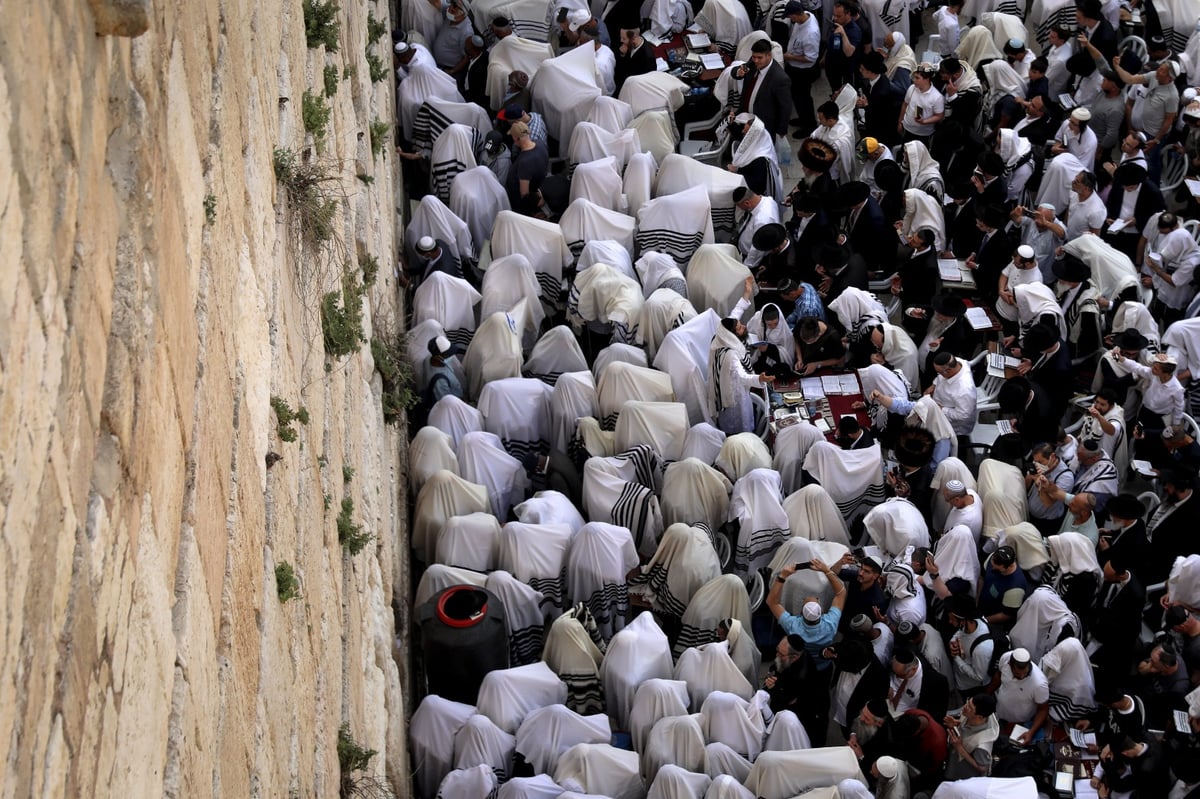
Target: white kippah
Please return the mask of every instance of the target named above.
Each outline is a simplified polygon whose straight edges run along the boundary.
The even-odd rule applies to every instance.
[[[820,604],[814,601],[809,601],[804,604],[802,608],[801,614],[804,620],[813,624],[820,619],[822,615],[822,608]]]
[[[1028,245],[1022,245],[1017,249],[1017,253],[1022,259],[1029,260],[1035,258],[1036,253],[1032,247]]]
[[[427,252],[432,251],[436,246],[435,240],[429,236],[423,236],[418,241],[416,247],[417,251]]]
[[[451,347],[450,341],[444,336],[439,335],[435,339],[435,345],[439,353],[446,353],[450,351]]]
[[[397,55],[401,55],[407,52],[410,48],[410,45],[406,42],[402,41],[396,43],[394,47],[394,51]]]

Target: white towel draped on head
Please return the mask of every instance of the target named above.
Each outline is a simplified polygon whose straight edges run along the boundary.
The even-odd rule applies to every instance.
[[[568,452],[574,437],[579,418],[594,417],[599,413],[594,378],[588,370],[561,374],[556,382],[550,401],[551,446],[560,452]]]
[[[544,381],[530,378],[517,377],[494,380],[487,385],[480,394],[478,406],[483,416],[485,430],[499,437],[504,449],[518,459],[545,450],[549,440],[548,403],[552,390]]]
[[[932,183],[943,185],[943,181],[940,164],[930,154],[925,144],[919,141],[912,141],[903,144],[903,152],[906,156],[909,179],[906,185],[920,189]]]
[[[566,556],[573,533],[566,524],[528,524],[520,522],[508,522],[502,529],[500,551],[500,567],[543,594],[542,609],[547,619],[556,618],[566,606],[564,595],[563,577],[565,573]]]
[[[566,563],[567,577],[567,598],[569,604],[583,603],[592,614],[602,637],[606,640],[623,627],[629,607],[629,598],[626,575],[639,564],[632,535],[627,528],[593,521],[577,532],[571,541]]]
[[[803,466],[827,491],[836,504],[844,519],[851,520],[864,505],[869,506],[879,503],[884,499],[881,446],[877,443],[866,449],[854,450],[844,450],[826,440],[814,444],[808,453]]]
[[[811,748],[811,741],[805,728],[793,711],[787,710],[776,713],[769,725],[767,736],[764,746],[764,751],[791,751]]]
[[[762,439],[752,433],[740,433],[726,437],[714,465],[734,482],[755,469],[762,468],[771,469],[771,453]]]
[[[577,274],[582,272],[594,265],[602,263],[615,268],[623,274],[636,279],[638,276],[634,269],[633,262],[630,251],[625,245],[613,240],[593,239],[585,243],[577,259],[576,268]]]
[[[644,790],[639,772],[638,754],[615,748],[608,744],[579,744],[566,751],[560,758],[552,775],[556,782],[565,787],[573,785],[587,793],[608,796],[612,799],[637,799]]]
[[[1064,244],[1064,252],[1079,258],[1091,268],[1090,282],[1103,297],[1114,299],[1122,292],[1138,285],[1139,277],[1137,269],[1128,255],[1119,251],[1099,236],[1080,236]],[[1147,337],[1157,341],[1157,324],[1153,336],[1147,333]]]
[[[524,254],[533,266],[539,283],[542,301],[546,306],[553,307],[558,303],[562,280],[562,269],[573,262],[574,257],[568,246],[559,225],[525,216],[511,211],[502,211],[497,216],[492,232],[491,246],[493,258],[499,258],[516,253]]]
[[[494,770],[485,763],[466,769],[454,769],[446,775],[436,792],[437,799],[474,799],[493,796],[497,789],[499,781]]]
[[[662,109],[673,113],[683,105],[685,94],[688,90],[688,85],[669,73],[656,71],[627,78],[619,94],[619,99],[630,105],[634,118],[645,112]]]
[[[461,217],[436,196],[429,194],[420,200],[404,233],[405,252],[410,261],[416,257],[415,245],[422,236],[430,236],[445,243],[454,255],[461,260],[475,261],[477,254],[475,240],[468,226]],[[487,227],[490,232],[491,222],[489,218]]]
[[[950,507],[942,493],[942,489],[950,480],[960,480],[968,490],[977,490],[978,486],[975,478],[963,461],[955,457],[947,457],[938,464],[931,482],[930,486],[934,493],[932,518],[934,530],[944,530]]]
[[[489,718],[504,731],[515,734],[526,717],[536,709],[565,702],[567,696],[566,687],[545,663],[539,662],[529,665],[489,672],[481,682],[476,710]]]
[[[631,251],[634,245],[635,221],[620,208],[621,177],[611,168],[611,159],[607,158],[593,164],[581,165],[572,184],[571,203],[560,218],[559,223],[569,248],[573,253],[582,251],[586,243],[593,240],[611,240]]]
[[[482,300],[480,308],[481,319],[487,319],[497,312],[506,313],[523,300],[527,301],[526,306],[532,316],[531,321],[539,330],[545,315],[539,299],[539,288],[537,276],[528,258],[519,252],[492,260],[484,274],[482,285]]]
[[[501,729],[487,717],[479,713],[469,719],[456,733],[454,741],[456,769],[468,769],[482,764],[492,769],[500,782],[507,780],[515,748],[515,739],[513,735]]]
[[[787,324],[786,317],[776,303],[768,303],[756,313],[747,324],[747,330],[749,335],[760,341],[764,340],[776,346],[784,362],[790,364],[795,362],[795,341],[791,330]],[[767,328],[763,320],[763,311],[772,306],[779,313],[777,325],[773,328]]]
[[[930,396],[922,396],[916,403],[906,419],[906,426],[925,428],[934,436],[935,441],[949,440],[950,444],[950,454],[956,457],[958,449],[957,435],[944,412]]]
[[[746,8],[734,0],[707,0],[696,16],[695,22],[709,34],[713,41],[735,44],[752,31],[754,27],[748,16]]]
[[[1024,522],[1027,516],[1027,503],[1023,475],[1018,467],[995,459],[986,459],[979,467],[978,491],[983,501],[983,537],[996,539],[1004,529]]]
[[[998,541],[998,546],[1011,545],[1015,550],[1019,567],[1027,571],[1043,565],[1049,562],[1049,555],[1045,544],[1045,540],[1035,526],[1028,522],[1021,522],[1002,529],[999,534]]]
[[[651,359],[656,358],[660,346],[670,332],[685,324],[696,317],[696,310],[686,298],[673,289],[661,288],[653,291],[642,306],[637,331],[638,342],[644,345]],[[676,388],[677,396],[687,396],[687,392]]]
[[[443,469],[436,473],[427,480],[417,497],[412,530],[412,545],[418,559],[423,562],[432,562],[436,541],[436,535],[446,520],[454,516],[490,510],[486,488]]]
[[[657,163],[674,153],[679,141],[679,135],[674,118],[673,113],[665,109],[645,110],[629,123],[628,132],[636,134],[642,150],[652,156]]]
[[[690,772],[671,763],[662,767],[654,778],[647,794],[647,799],[703,799],[707,790],[711,783],[711,779],[706,774]],[[700,752],[703,756],[703,747]]]
[[[713,309],[719,315],[723,317],[731,313],[743,296],[746,279],[752,275],[744,264],[735,246],[730,244],[704,244],[691,257],[686,270],[689,299],[697,309]]]
[[[497,517],[488,513],[474,513],[449,518],[437,535],[435,562],[486,573],[497,567],[500,527]]]

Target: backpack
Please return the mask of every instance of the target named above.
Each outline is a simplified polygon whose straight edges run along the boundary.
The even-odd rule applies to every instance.
[[[1012,650],[1012,642],[1007,632],[1000,628],[990,627],[987,635],[977,637],[971,644],[968,654],[972,654],[984,641],[989,640],[993,641],[993,649],[988,664],[987,673],[994,677],[998,671],[1000,658],[1006,653]]]

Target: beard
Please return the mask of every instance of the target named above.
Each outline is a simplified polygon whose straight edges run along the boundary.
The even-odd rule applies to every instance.
[[[880,728],[864,723],[860,718],[856,718],[851,725],[851,731],[855,734],[860,745],[868,742],[876,735]]]

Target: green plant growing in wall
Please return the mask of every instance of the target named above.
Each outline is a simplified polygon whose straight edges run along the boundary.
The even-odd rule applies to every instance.
[[[324,97],[309,90],[305,90],[302,100],[302,119],[305,130],[313,135],[314,139],[318,141],[323,140],[326,134],[331,113],[330,108]]]
[[[321,317],[325,351],[328,356],[339,357],[355,352],[365,340],[362,321],[362,303],[363,289],[352,276],[346,275],[343,280],[343,287],[341,291],[332,291],[323,296],[321,307]]]
[[[376,41],[388,32],[388,27],[384,22],[377,20],[371,12],[368,12],[367,23],[367,36],[368,42],[372,42]]]
[[[380,57],[376,55],[372,49],[370,44],[368,44],[365,53],[366,60],[369,70],[370,79],[373,83],[382,81],[386,79],[388,75],[388,69]]]
[[[277,396],[272,396],[270,402],[277,419],[277,432],[281,440],[285,442],[293,442],[297,440],[298,434],[292,422],[298,422],[302,425],[307,425],[309,421],[309,415],[306,409],[302,406],[295,410],[283,399]]]
[[[307,46],[312,49],[324,45],[327,52],[337,52],[340,27],[337,17],[340,7],[332,0],[303,0],[303,11]]]
[[[337,184],[336,177],[328,172],[327,167],[320,161],[299,158],[295,152],[286,148],[275,148],[273,156],[273,165],[277,180],[287,193],[294,225],[305,244],[314,249],[318,249],[333,238],[339,202],[335,193]]]
[[[377,326],[377,333],[371,340],[371,349],[376,370],[380,373],[382,385],[381,403],[384,421],[389,424],[398,424],[405,411],[415,406],[419,399],[412,366],[407,355],[407,337]]]
[[[366,186],[370,186],[374,184],[375,180],[373,176],[365,173],[360,173],[356,175],[357,179]]]
[[[207,194],[204,199],[203,204],[204,213],[206,225],[210,226],[214,224],[216,220],[216,214],[217,200],[214,194]]]
[[[356,470],[352,467],[344,465],[342,468],[342,471],[344,483],[348,483],[352,481]]]
[[[339,792],[340,799],[390,799],[395,795],[386,780],[366,771],[372,758],[378,753],[374,750],[365,748],[352,738],[348,724],[343,724],[339,729],[337,745],[338,762],[340,771]]]
[[[325,65],[323,72],[324,95],[328,98],[332,98],[337,92],[339,84],[339,71],[336,65]]]
[[[342,80],[348,80],[356,76],[357,72],[356,66],[352,64],[348,64],[344,66],[342,73]]]
[[[363,286],[372,286],[376,281],[379,269],[379,265],[377,257],[369,254],[359,256],[358,260]]]
[[[338,541],[346,549],[351,556],[357,555],[372,539],[371,535],[363,531],[362,527],[353,521],[354,507],[353,499],[345,496],[341,502],[341,509],[337,518]]]
[[[373,156],[378,157],[384,152],[391,126],[385,122],[375,120],[370,125],[369,131],[370,137],[371,149]]]
[[[285,603],[293,599],[300,597],[299,584],[291,564],[286,561],[282,561],[275,566],[274,571],[278,598],[281,603]]]

